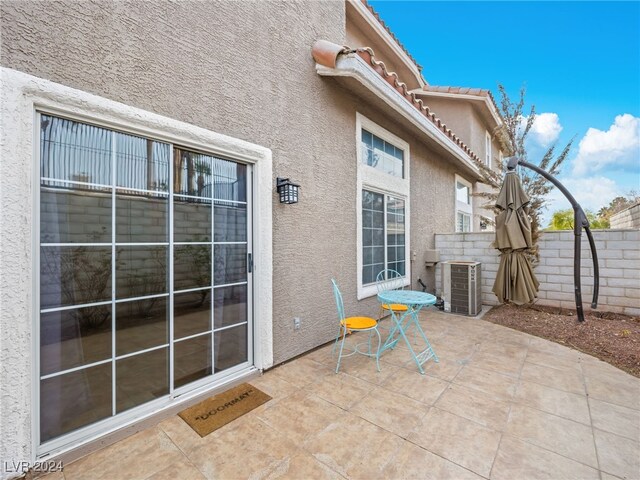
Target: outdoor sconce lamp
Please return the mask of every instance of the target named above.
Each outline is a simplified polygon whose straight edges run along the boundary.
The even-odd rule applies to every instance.
[[[298,203],[298,193],[300,185],[291,182],[289,178],[284,178],[278,177],[276,185],[279,196],[280,203],[289,204],[293,204]]]

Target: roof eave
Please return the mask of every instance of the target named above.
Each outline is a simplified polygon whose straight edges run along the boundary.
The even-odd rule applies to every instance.
[[[414,89],[411,92],[420,97],[435,97],[448,98],[460,100],[472,101],[478,103],[482,103],[494,121],[493,135],[497,137],[500,142],[506,156],[513,155],[514,149],[506,131],[506,126],[502,117],[496,108],[494,101],[487,95],[479,95],[455,93],[427,91],[420,89]]]
[[[448,135],[431,121],[386,80],[368,65],[365,60],[355,53],[338,55],[334,69],[320,64],[316,64],[316,70],[319,75],[329,77],[349,77],[356,80],[409,122],[425,134],[428,138],[437,143],[455,159],[455,163],[477,179],[481,179],[480,169],[469,156],[452,137],[456,138],[448,128]]]
[[[427,84],[423,77],[419,66],[408,54],[405,50],[373,14],[365,3],[360,0],[346,0],[367,23],[372,29],[376,33],[380,36],[387,45],[401,60],[415,76],[420,86],[423,87]]]
[[[435,92],[427,91],[420,89],[415,89],[411,91],[419,96],[442,97],[463,100],[471,101],[479,103],[483,103],[487,110],[490,114],[495,123],[494,127],[500,127],[503,123],[502,118],[488,95],[477,95],[453,93]]]

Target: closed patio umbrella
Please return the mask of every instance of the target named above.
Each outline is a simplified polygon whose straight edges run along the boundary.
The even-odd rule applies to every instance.
[[[539,284],[525,251],[532,246],[531,224],[527,212],[529,198],[523,189],[516,171],[511,171],[506,174],[505,179],[495,206],[501,211],[496,217],[496,236],[495,247],[501,251],[500,263],[493,290],[501,303],[509,302],[519,305],[532,302],[537,296]]]

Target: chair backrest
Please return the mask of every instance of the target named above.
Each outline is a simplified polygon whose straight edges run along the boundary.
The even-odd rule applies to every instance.
[[[335,280],[331,279],[332,284],[333,286],[333,290],[336,303],[339,320],[340,321],[344,320],[345,316],[344,312],[344,308],[342,296],[338,286]]]
[[[386,269],[379,272],[376,278],[376,285],[378,293],[385,291],[394,290],[400,290],[404,289],[404,277],[398,272],[392,269]]]

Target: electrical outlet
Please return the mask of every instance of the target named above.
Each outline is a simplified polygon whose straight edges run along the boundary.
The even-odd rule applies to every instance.
[[[300,329],[301,325],[301,319],[299,317],[295,317],[294,320],[294,330],[296,330]]]

